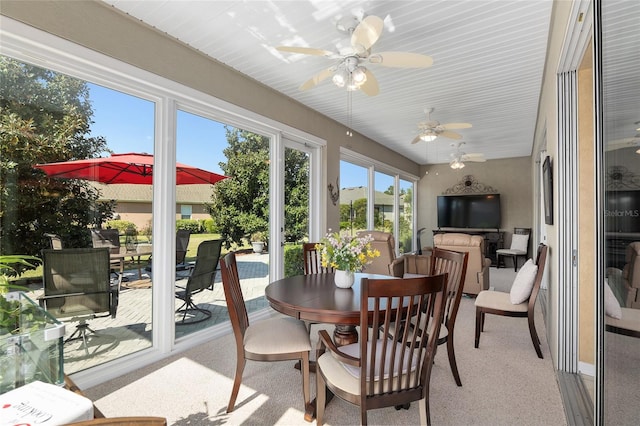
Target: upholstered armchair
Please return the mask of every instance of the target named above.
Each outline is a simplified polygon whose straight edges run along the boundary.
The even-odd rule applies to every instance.
[[[402,278],[406,277],[410,277],[414,275],[429,275],[431,266],[431,248],[423,248],[423,254],[404,254],[392,261],[389,265],[389,275]]]
[[[395,242],[393,234],[381,231],[373,230],[364,230],[357,233],[358,238],[370,234],[374,240],[371,243],[372,248],[376,249],[380,252],[380,256],[374,259],[371,264],[365,266],[362,272],[373,274],[389,275],[389,265],[396,259],[395,248]]]
[[[434,247],[455,251],[468,252],[469,256],[465,280],[463,288],[463,293],[473,295],[477,295],[480,291],[489,289],[489,268],[491,264],[491,260],[485,257],[484,237],[477,235],[472,235],[461,233],[446,233],[434,235]]]
[[[625,257],[626,263],[622,271],[622,279],[624,287],[627,291],[626,303],[626,307],[640,309],[640,242],[633,242],[626,247]]]

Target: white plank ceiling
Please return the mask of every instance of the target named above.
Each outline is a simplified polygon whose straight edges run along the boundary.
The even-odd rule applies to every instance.
[[[551,0],[494,0],[347,1],[309,0],[287,1],[158,1],[104,0],[105,2],[254,79],[344,124],[349,125],[346,89],[337,88],[329,78],[310,90],[301,91],[298,86],[336,61],[325,57],[283,53],[274,48],[280,45],[306,46],[333,51],[349,45],[348,37],[336,29],[336,22],[348,16],[377,15],[385,21],[383,33],[371,52],[403,51],[430,55],[434,61],[433,67],[418,69],[389,68],[373,64],[367,66],[379,82],[380,94],[370,97],[359,91],[353,92],[351,126],[356,131],[421,164],[448,163],[454,140],[440,137],[433,142],[410,144],[418,132],[417,123],[426,120],[425,108],[435,108],[430,118],[442,122],[470,122],[473,128],[457,130],[463,137],[465,153],[483,153],[487,159],[529,156],[531,152],[547,44],[552,4]]]

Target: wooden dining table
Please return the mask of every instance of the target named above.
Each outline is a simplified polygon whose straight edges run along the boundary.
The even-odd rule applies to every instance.
[[[271,307],[281,313],[302,320],[318,323],[326,323],[335,325],[333,334],[334,342],[339,346],[350,344],[358,341],[358,335],[356,327],[360,322],[361,282],[363,278],[376,279],[393,279],[394,277],[384,275],[360,273],[355,273],[355,281],[352,287],[347,289],[339,288],[335,285],[333,273],[321,273],[319,274],[298,275],[277,280],[266,286],[265,295]],[[315,417],[315,398],[306,409],[304,419],[310,423]]]
[[[302,320],[317,323],[335,324],[334,334],[333,332],[334,342],[339,346],[358,342],[356,327],[360,322],[360,286],[362,278],[377,279],[394,279],[389,276],[376,274],[356,273],[353,287],[345,289],[335,286],[333,273],[321,273],[319,274],[297,275],[277,280],[266,286],[265,295],[271,307],[281,313]]]

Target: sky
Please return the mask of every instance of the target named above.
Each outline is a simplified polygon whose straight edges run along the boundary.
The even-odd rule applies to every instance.
[[[94,115],[91,130],[91,136],[104,136],[109,147],[115,153],[153,153],[154,129],[154,103],[146,100],[97,85],[88,83]],[[222,174],[219,163],[226,161],[222,151],[227,145],[223,124],[215,121],[179,110],[177,125],[177,161],[189,165]],[[342,162],[341,167],[340,185],[342,188],[366,185],[367,176],[366,169]],[[382,191],[394,183],[389,175],[381,179],[376,179],[376,188]]]

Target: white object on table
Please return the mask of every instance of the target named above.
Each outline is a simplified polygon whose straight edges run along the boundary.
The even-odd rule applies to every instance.
[[[59,425],[77,421],[90,420],[94,418],[93,404],[91,400],[57,385],[35,381],[0,395],[0,426],[8,426],[29,424],[33,425]]]

